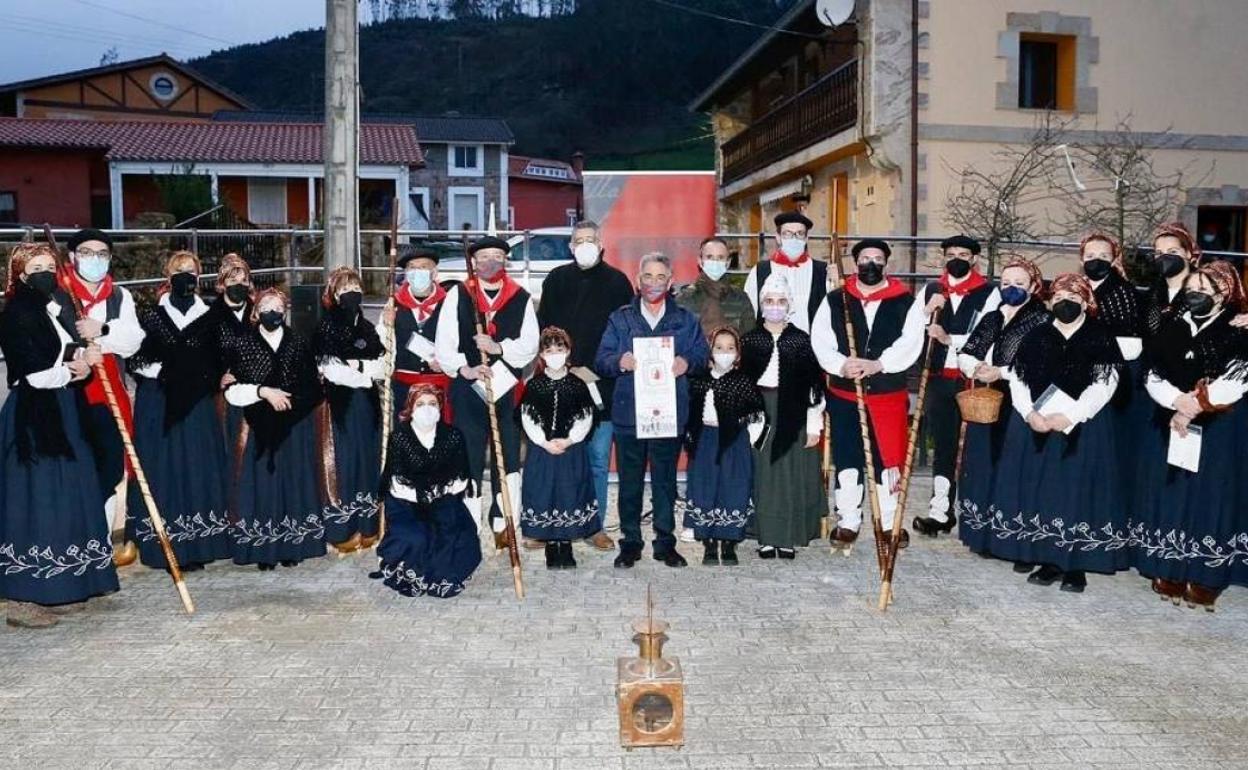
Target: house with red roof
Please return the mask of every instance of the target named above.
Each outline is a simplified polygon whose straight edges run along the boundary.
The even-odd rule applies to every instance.
[[[162,210],[161,177],[196,175],[206,179],[214,202],[227,204],[237,214],[254,225],[312,227],[319,221],[323,195],[322,126],[318,123],[248,123],[0,118],[0,195],[8,193],[14,203],[7,214],[0,209],[0,223],[49,223],[59,226],[99,226],[117,228],[131,226],[139,213]],[[410,173],[425,163],[413,126],[398,124],[363,124],[360,133],[359,182],[365,224],[385,224],[391,200],[407,198]],[[369,216],[369,202],[380,209]]]
[[[577,153],[571,163],[557,160],[510,155],[508,171],[511,203],[508,219],[515,230],[572,225],[579,219],[583,206],[583,156]]]

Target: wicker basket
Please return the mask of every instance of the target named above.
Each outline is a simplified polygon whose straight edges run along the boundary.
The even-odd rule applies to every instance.
[[[998,420],[1004,396],[1002,392],[990,387],[973,388],[956,393],[957,403],[963,420],[970,423],[985,424],[992,424]]]

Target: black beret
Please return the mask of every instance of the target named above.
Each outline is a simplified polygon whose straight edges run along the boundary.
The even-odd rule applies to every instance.
[[[945,239],[941,242],[940,246],[942,251],[952,248],[965,248],[969,250],[973,256],[981,253],[981,244],[976,240],[968,236],[959,234]]]
[[[93,228],[86,228],[78,231],[69,238],[67,245],[70,252],[75,251],[82,243],[93,240],[105,243],[111,251],[113,244],[111,236],[101,230]]]
[[[416,259],[427,259],[432,261],[436,264],[439,260],[438,252],[428,249],[421,248],[410,245],[400,245],[398,251],[398,256],[396,262],[397,267],[401,269],[405,269],[408,263]]]
[[[891,249],[888,243],[882,239],[868,238],[859,241],[852,247],[851,252],[852,256],[856,259],[862,250],[868,248],[873,248],[880,249],[884,254],[886,258],[891,257]]]
[[[505,254],[510,252],[510,246],[505,240],[492,236],[485,236],[471,243],[469,249],[469,253],[473,255],[479,250],[489,248],[494,248],[501,249]]]
[[[808,218],[795,210],[790,212],[783,212],[775,216],[774,221],[777,231],[782,226],[786,224],[802,224],[808,232],[813,228],[813,222]]]

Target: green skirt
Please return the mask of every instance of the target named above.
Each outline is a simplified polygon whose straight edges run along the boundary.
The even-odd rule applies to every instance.
[[[755,449],[755,476],[754,480],[755,530],[760,545],[780,547],[796,547],[808,545],[810,541],[819,538],[821,520],[827,513],[827,496],[822,484],[820,451],[818,447],[808,449],[804,447],[807,435],[804,430],[799,433],[797,441],[782,455],[772,461],[772,445],[776,431],[772,428],[761,449]],[[776,425],[778,393],[775,389],[764,389],[762,393],[769,424]]]

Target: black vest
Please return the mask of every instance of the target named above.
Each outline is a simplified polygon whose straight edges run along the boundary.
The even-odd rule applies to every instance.
[[[520,338],[526,312],[531,302],[529,293],[521,287],[504,306],[497,311],[492,320],[496,330],[492,336],[497,341]],[[476,333],[476,315],[474,311],[475,299],[462,284],[458,289],[459,293],[458,315],[459,327],[459,352],[466,357],[468,366],[477,366],[483,363],[481,354],[473,340]],[[518,378],[522,371],[512,367],[504,362]]]
[[[912,294],[906,294],[881,300],[874,318],[874,324],[869,333],[862,303],[856,298],[852,298],[849,307],[855,334],[856,350],[859,357],[869,359],[878,359],[881,353],[901,337],[907,315],[915,299]],[[849,346],[845,329],[843,300],[846,292],[842,289],[836,289],[826,295],[830,313],[830,322],[840,350],[848,356]],[[888,393],[906,389],[906,372],[881,373],[864,379],[866,393]],[[834,388],[853,391],[855,386],[852,379],[831,375],[829,380]]]
[[[83,341],[76,328],[76,322],[78,318],[76,307],[73,300],[67,293],[59,289],[53,297],[61,307],[57,320],[70,335],[73,340],[80,343]],[[104,302],[105,310],[105,324],[114,321],[119,317],[123,299],[122,289],[116,286]]]
[[[986,283],[978,288],[962,296],[956,311],[953,310],[951,298],[947,298],[946,304],[937,313],[936,322],[950,335],[965,335],[970,333],[972,322],[982,315],[984,305],[994,289],[990,283]],[[946,360],[948,347],[932,339],[932,371],[938,372],[945,368],[953,368],[957,362]],[[938,284],[932,283],[925,287],[924,304],[939,290]]]
[[[812,259],[811,289],[808,300],[808,322],[812,324],[826,294],[828,263]],[[771,272],[772,264],[770,260],[763,260],[757,263],[755,304],[757,308],[757,317],[761,323],[762,315],[762,304],[759,296],[765,283]]]
[[[407,344],[413,334],[419,334],[431,343],[435,340],[437,325],[445,300],[439,303],[430,316],[423,324],[417,323],[415,311],[400,305],[397,309],[395,325],[396,342],[395,363],[396,370],[421,374],[434,373],[428,362],[407,349]]]

